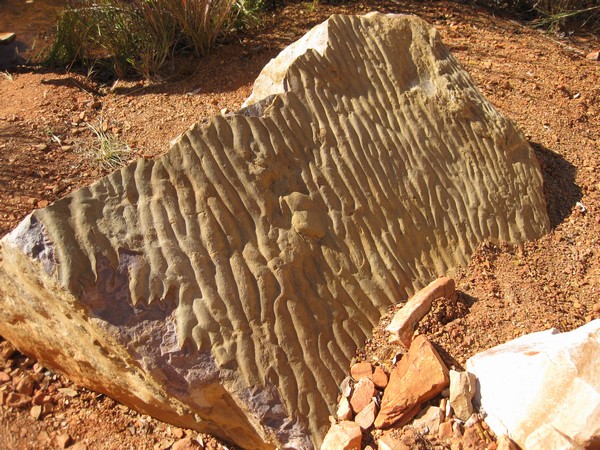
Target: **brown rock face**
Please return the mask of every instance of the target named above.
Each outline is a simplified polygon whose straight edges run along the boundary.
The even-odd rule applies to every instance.
[[[209,432],[248,448],[312,448],[321,444],[342,378],[357,347],[362,345],[383,312],[450,268],[467,263],[478,243],[488,240],[516,243],[541,236],[548,228],[541,176],[534,154],[521,133],[480,95],[471,79],[441,41],[438,32],[416,17],[373,14],[360,17],[332,16],[271,62],[257,79],[248,108],[195,125],[178,138],[164,157],[139,161],[31,215],[0,242],[0,334],[50,368],[66,373],[72,380],[176,426]]]
[[[381,403],[381,408],[375,422],[375,428],[387,428],[397,423],[401,426],[411,419],[419,412],[420,406],[423,402],[434,397],[449,385],[449,375],[448,370],[434,347],[424,336],[420,335],[415,338],[408,352],[400,361],[390,375],[389,383],[385,390]]]

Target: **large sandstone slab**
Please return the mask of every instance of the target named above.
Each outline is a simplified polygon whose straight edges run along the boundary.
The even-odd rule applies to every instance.
[[[529,334],[475,355],[467,361],[467,370],[476,376],[478,388],[475,401],[487,414],[486,421],[497,435],[506,434],[524,450],[547,449],[600,449],[600,320],[596,320],[570,332],[560,333],[555,329]]]
[[[262,72],[246,109],[190,127],[162,158],[138,161],[44,209],[36,211],[0,242],[0,334],[28,353],[80,383],[163,420],[216,434],[247,448],[309,448],[322,442],[348,362],[387,308],[449,269],[467,262],[474,248],[485,239],[515,243],[541,236],[548,228],[541,177],[534,154],[520,132],[481,96],[469,76],[441,42],[438,32],[416,17],[372,14],[360,17],[332,16]]]

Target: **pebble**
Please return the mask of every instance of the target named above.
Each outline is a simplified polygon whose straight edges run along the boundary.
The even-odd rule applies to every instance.
[[[447,421],[442,423],[439,428],[438,433],[438,435],[440,439],[447,439],[452,437],[453,433],[453,422],[450,420]]]
[[[70,435],[65,433],[66,434],[61,434],[56,437],[56,440],[58,448],[63,449],[67,448],[72,442]]]
[[[34,405],[30,410],[30,414],[35,420],[39,420],[42,414],[42,406],[38,405]]]
[[[2,32],[4,33],[0,33],[0,44],[7,44],[14,40],[16,36],[17,35],[13,32]]]

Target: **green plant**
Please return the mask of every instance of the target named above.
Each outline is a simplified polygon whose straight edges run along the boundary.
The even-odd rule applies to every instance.
[[[592,28],[597,28],[600,23],[600,5],[593,1],[587,0],[538,0],[534,5],[534,9],[539,13],[539,17],[535,20],[537,26],[554,29],[566,24],[576,22],[581,25],[588,25]]]
[[[95,136],[96,140],[91,152],[94,159],[103,167],[107,170],[115,170],[125,165],[128,161],[132,152],[131,148],[115,134],[108,130],[102,117],[97,127],[90,124],[86,124]]]
[[[117,77],[124,77],[132,73],[149,77],[156,77],[172,58],[174,54],[188,49],[198,56],[205,55],[218,37],[242,16],[251,16],[262,4],[262,0],[82,0],[81,4],[69,6],[59,17],[56,36],[44,59],[47,64],[72,67],[76,64],[88,69],[98,64],[106,68]]]

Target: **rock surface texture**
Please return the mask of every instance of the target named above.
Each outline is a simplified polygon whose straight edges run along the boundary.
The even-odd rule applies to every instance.
[[[553,329],[524,336],[473,356],[467,362],[467,370],[477,377],[478,391],[474,400],[487,414],[486,421],[497,435],[506,434],[523,449],[587,449],[600,448],[600,323],[600,319],[567,333],[559,333]]]
[[[261,73],[247,108],[231,115],[214,117],[182,134],[163,158],[140,160],[30,216],[0,242],[0,334],[48,366],[68,374],[71,379],[165,421],[219,435],[247,448],[312,448],[322,442],[340,382],[353,355],[387,308],[453,267],[466,263],[475,247],[484,240],[519,242],[541,236],[548,228],[541,176],[534,154],[520,132],[482,97],[465,71],[441,42],[438,32],[416,17],[373,14],[360,17],[333,16],[291,47]]]

